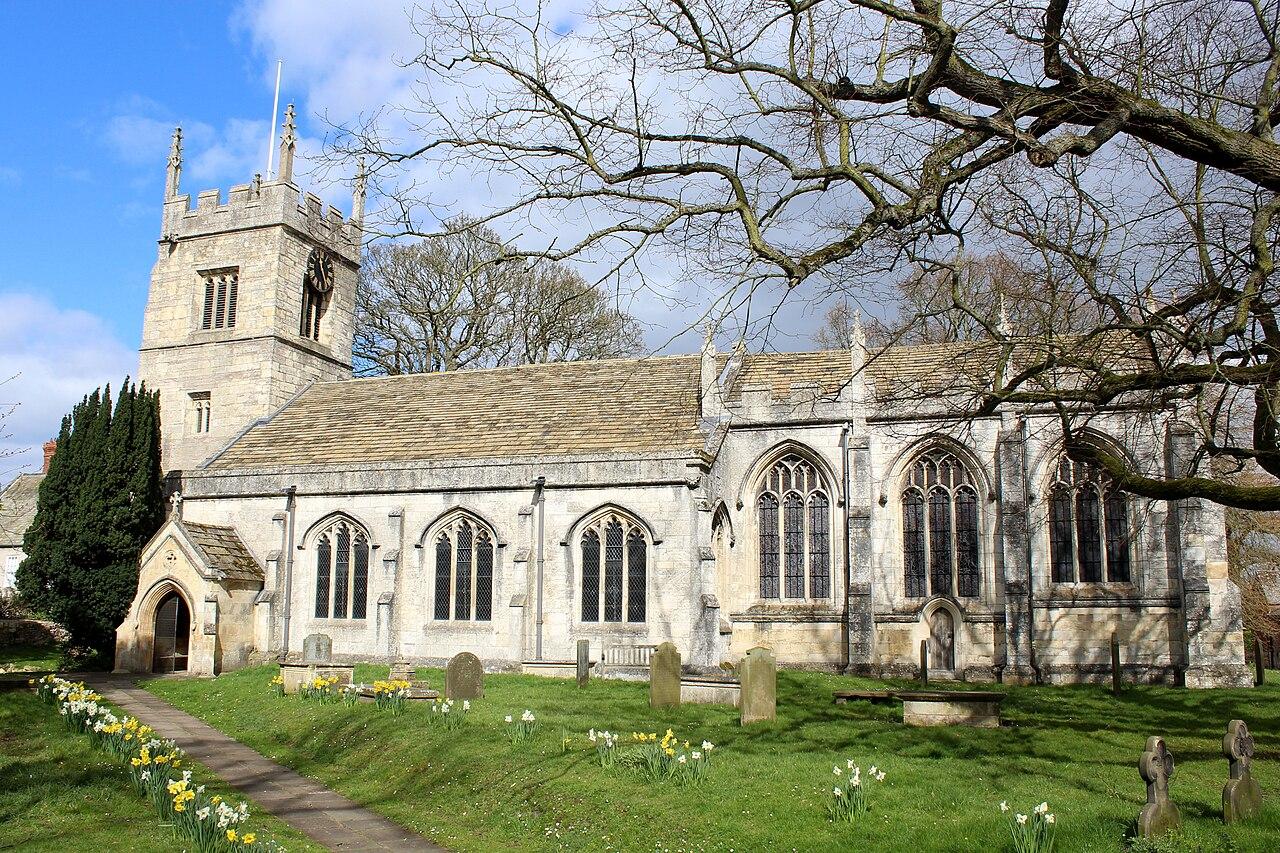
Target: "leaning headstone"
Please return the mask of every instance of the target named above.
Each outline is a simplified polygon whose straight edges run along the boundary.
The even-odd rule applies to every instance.
[[[1147,802],[1140,814],[1138,822],[1138,832],[1141,837],[1148,838],[1161,835],[1180,826],[1180,815],[1176,806],[1169,798],[1169,783],[1175,772],[1174,761],[1162,738],[1153,736],[1147,739],[1146,748],[1139,761],[1139,771],[1147,786]]]
[[[1111,635],[1111,661],[1112,691],[1114,696],[1119,696],[1121,692],[1120,653],[1120,648],[1117,635],[1114,631]]]
[[[924,686],[928,686],[928,667],[929,663],[928,640],[921,640],[920,645],[919,657],[920,663],[919,665],[920,675],[919,679]]]
[[[776,660],[772,651],[766,648],[758,647],[749,650],[738,667],[738,672],[740,683],[740,724],[745,725],[760,721],[776,719]]]
[[[1232,720],[1228,725],[1223,742],[1223,752],[1229,762],[1229,780],[1224,787],[1222,795],[1223,819],[1227,824],[1252,817],[1258,812],[1261,804],[1261,788],[1251,775],[1252,758],[1255,750],[1254,740],[1243,720]]]
[[[657,647],[650,658],[650,707],[676,707],[680,705],[680,689],[681,657],[677,648],[671,642],[664,642]]]
[[[453,657],[447,664],[445,676],[445,697],[451,700],[474,699],[482,698],[484,694],[483,683],[483,665],[477,656],[470,652],[461,652]]]
[[[581,639],[577,641],[576,675],[578,687],[582,688],[587,686],[589,680],[590,674],[589,640]]]
[[[1265,681],[1265,674],[1263,650],[1261,639],[1255,637],[1254,642],[1254,654],[1255,682],[1256,686],[1262,686]]]
[[[332,639],[326,634],[312,634],[304,637],[302,663],[309,663],[326,664],[332,661]]]

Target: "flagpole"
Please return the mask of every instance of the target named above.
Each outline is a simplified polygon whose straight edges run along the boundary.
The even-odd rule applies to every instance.
[[[277,72],[275,84],[275,90],[268,148],[268,157],[265,176],[268,181],[272,178],[273,159],[275,144],[275,135],[281,82],[282,60],[277,61]]]

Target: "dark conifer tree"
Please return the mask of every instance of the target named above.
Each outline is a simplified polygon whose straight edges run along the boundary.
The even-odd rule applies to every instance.
[[[18,569],[18,588],[25,600],[68,628],[73,644],[109,654],[114,644],[114,630],[121,621],[136,590],[138,557],[141,549],[162,523],[164,514],[160,461],[158,394],[130,384],[126,378],[113,407],[109,386],[85,397],[62,422],[57,449],[39,492],[35,520],[24,541],[27,558]]]

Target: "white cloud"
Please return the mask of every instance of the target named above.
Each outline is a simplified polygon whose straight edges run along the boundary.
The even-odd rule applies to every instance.
[[[117,387],[125,375],[136,373],[137,352],[119,340],[101,318],[81,310],[60,308],[43,296],[11,291],[0,293],[0,381],[14,377],[0,386],[0,411],[15,403],[18,407],[4,420],[0,435],[0,452],[21,451],[19,456],[0,459],[0,482],[8,480],[14,469],[39,470],[42,443],[57,434],[62,418],[83,395],[106,383]]]

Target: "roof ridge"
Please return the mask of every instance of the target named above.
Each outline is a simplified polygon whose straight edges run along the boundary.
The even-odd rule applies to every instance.
[[[635,357],[624,357],[604,359],[585,359],[539,362],[527,364],[477,368],[458,368],[453,370],[435,371],[425,371],[397,374],[384,374],[323,381],[314,383],[317,386],[329,386],[340,384],[362,383],[372,381],[391,381],[417,378],[455,376],[462,374],[473,375],[489,375],[502,372],[531,371],[570,366],[591,366],[632,363],[638,366],[648,362],[663,360],[694,359],[699,357],[698,353],[651,355]]]

